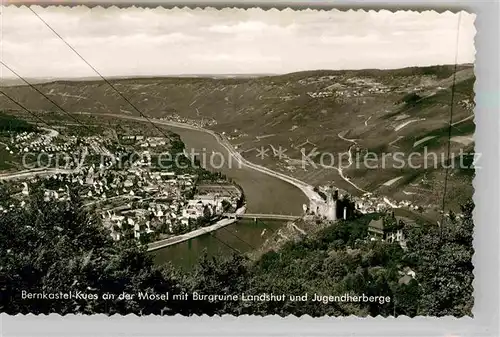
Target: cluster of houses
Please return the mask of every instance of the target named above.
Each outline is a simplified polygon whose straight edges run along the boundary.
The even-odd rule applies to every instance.
[[[120,240],[128,232],[138,239],[145,233],[160,232],[164,234],[175,234],[178,229],[187,227],[194,221],[201,218],[209,218],[221,214],[230,208],[236,209],[242,195],[233,185],[228,185],[208,192],[204,191],[202,186],[200,193],[191,196],[183,193],[192,190],[195,184],[195,176],[186,174],[176,174],[172,172],[150,172],[139,169],[124,172],[108,170],[97,170],[94,165],[73,173],[59,173],[42,178],[56,183],[51,185],[58,186],[44,191],[44,201],[67,201],[70,197],[70,185],[75,184],[82,186],[80,197],[86,207],[96,205],[102,218],[103,223],[111,232],[111,236],[116,240]],[[20,196],[28,196],[30,193],[27,182],[22,182]],[[0,212],[6,213],[16,205],[10,205],[10,208],[0,208]],[[23,208],[26,202],[21,201]]]
[[[176,234],[179,229],[183,230],[195,221],[199,219],[207,219],[217,215],[221,215],[228,207],[236,208],[239,199],[233,195],[209,194],[195,195],[190,199],[186,199],[182,197],[176,198],[168,198],[156,196],[152,198],[143,198],[137,202],[138,205],[134,207],[133,202],[107,210],[102,213],[102,217],[106,227],[111,230],[111,236],[116,240],[120,240],[127,229],[131,230],[135,238],[138,239],[145,233],[159,232],[163,234]]]
[[[221,214],[229,207],[235,208],[242,196],[238,189],[224,188],[206,191],[201,190],[193,196],[197,182],[197,176],[192,174],[182,174],[168,170],[158,170],[150,165],[151,155],[148,151],[142,151],[142,156],[125,167],[116,164],[116,156],[121,156],[120,151],[112,153],[106,148],[111,140],[97,136],[80,138],[72,137],[60,145],[54,145],[53,138],[57,137],[57,132],[52,132],[47,135],[25,132],[12,137],[13,148],[36,152],[60,151],[65,152],[75,151],[75,145],[86,150],[80,166],[76,170],[48,171],[36,171],[30,181],[46,179],[49,187],[44,193],[44,201],[66,201],[70,196],[69,186],[79,186],[80,196],[85,207],[97,207],[104,224],[111,232],[112,237],[117,241],[131,232],[136,239],[145,233],[161,232],[167,234],[174,234],[178,228],[186,227],[198,219]],[[134,136],[134,145],[147,148],[167,145],[168,139],[157,137]],[[22,199],[30,194],[27,180],[23,180],[19,195],[23,208],[25,203]],[[87,157],[89,149],[92,154],[106,155],[98,161],[92,161],[92,156]],[[5,213],[16,205],[0,208],[0,212]]]
[[[407,78],[405,82],[401,83],[392,83],[389,85],[378,82],[374,79],[369,77],[348,77],[345,75],[331,76],[311,77],[297,81],[303,85],[319,84],[325,82],[335,80],[336,83],[330,85],[316,91],[307,92],[308,97],[317,98],[333,97],[338,103],[346,103],[349,99],[357,97],[360,98],[375,95],[382,95],[390,93],[403,94],[414,92],[418,93],[424,91],[435,83],[434,79],[430,79],[429,85],[412,83],[417,80],[421,83],[420,79]],[[458,103],[465,108],[473,110],[473,103],[466,100]],[[366,101],[361,102],[366,103]]]
[[[458,104],[466,110],[472,112],[473,112],[475,106],[475,102],[468,99],[460,100]]]
[[[23,132],[12,136],[10,146],[6,145],[5,149],[11,154],[18,153],[48,153],[50,157],[54,153],[70,152],[74,150],[77,142],[77,137],[73,136],[58,144],[54,144],[53,140],[55,137],[54,132],[50,132],[41,134],[37,132]]]
[[[353,198],[355,199],[357,209],[362,213],[369,213],[385,211],[391,207],[384,201],[382,197],[370,193],[366,193],[361,196]]]
[[[362,196],[353,198],[356,204],[356,207],[359,212],[364,213],[382,212],[392,208],[406,208],[412,210],[419,210],[423,208],[422,206],[414,205],[410,201],[406,200],[398,200],[400,201],[389,199],[388,197],[380,196],[370,193],[364,193]],[[431,207],[431,205],[425,207]]]
[[[139,146],[143,148],[154,148],[163,146],[167,145],[167,142],[165,138],[161,137],[146,137],[144,140],[138,139],[140,142]]]
[[[139,146],[141,148],[155,148],[165,146],[169,144],[169,140],[164,137],[149,137],[141,135],[122,135],[121,137],[120,135],[120,140],[124,143],[134,144]]]
[[[350,78],[344,79],[341,75],[337,80],[337,82],[318,91],[314,92],[307,92],[307,96],[314,98],[334,97],[338,102],[345,102],[348,98],[368,96],[375,94],[385,94],[394,90],[394,87],[390,87],[375,81],[369,78]],[[329,77],[335,78],[335,76],[329,76]],[[328,77],[321,77],[325,79]],[[316,82],[322,82],[321,80]]]
[[[317,92],[307,92],[307,95],[312,98],[323,98],[333,96],[334,93],[330,91],[321,91]]]
[[[201,120],[192,119],[180,116],[180,115],[173,113],[175,114],[169,114],[169,116],[167,117],[160,118],[160,120],[182,123],[202,128],[207,127],[209,127],[217,124],[216,120],[212,118],[204,118]]]
[[[178,196],[183,190],[192,188],[194,176],[188,175],[177,175],[173,172],[153,172],[140,167],[133,167],[126,170],[108,170],[96,169],[94,165],[83,169],[72,177],[72,181],[88,187],[87,198],[91,201],[105,200],[112,196],[125,196],[125,195],[146,197],[153,193],[163,196]]]

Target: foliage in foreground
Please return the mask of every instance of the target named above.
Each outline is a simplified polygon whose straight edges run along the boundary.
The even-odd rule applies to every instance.
[[[10,313],[70,313],[207,314],[266,314],[319,316],[326,315],[453,315],[457,316],[470,315],[472,306],[472,230],[472,203],[463,206],[463,220],[452,216],[441,229],[435,226],[423,224],[408,231],[408,250],[404,251],[396,244],[366,240],[368,223],[374,217],[370,214],[351,221],[341,222],[299,242],[287,244],[278,251],[271,251],[252,263],[246,257],[234,255],[226,258],[210,258],[204,255],[191,272],[180,272],[169,266],[155,266],[150,255],[133,242],[113,242],[96,217],[84,210],[77,195],[73,194],[69,201],[45,202],[40,191],[31,195],[29,203],[24,208],[16,207],[0,216],[0,311]],[[214,301],[172,300],[172,294],[193,293],[206,294],[286,294],[286,301],[253,302],[249,301]],[[390,303],[329,303],[290,301],[288,295],[303,295],[307,293],[310,299],[314,294],[323,295],[364,294],[368,296],[390,296]],[[75,297],[68,299],[22,299],[23,292],[27,293],[56,294],[72,293]],[[399,282],[401,276],[398,272],[406,265],[416,271],[416,279],[406,284]],[[138,298],[138,294],[164,294],[169,292],[169,301]],[[82,294],[114,294],[116,298],[107,300],[84,298]],[[1,202],[5,208],[16,201],[3,192]],[[119,295],[123,293],[136,294],[134,298],[122,299]]]

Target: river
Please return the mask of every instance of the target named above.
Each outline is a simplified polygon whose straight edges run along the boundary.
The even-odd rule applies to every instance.
[[[189,153],[193,151],[197,153],[205,168],[212,171],[220,171],[244,189],[248,213],[270,213],[292,215],[299,215],[303,212],[302,205],[308,203],[308,199],[300,189],[280,179],[266,174],[249,167],[239,165],[234,158],[231,162],[229,152],[216,140],[214,136],[206,132],[169,126],[168,129],[179,135]],[[188,266],[192,264],[205,248],[210,256],[219,252],[226,253],[236,249],[241,252],[245,252],[262,244],[269,235],[283,225],[284,221],[271,221],[267,220],[255,222],[251,221],[240,221],[223,229],[217,230],[213,235],[207,234],[188,241],[152,252],[155,257],[155,261],[160,264],[171,260],[175,265]],[[214,160],[210,160],[211,156]]]

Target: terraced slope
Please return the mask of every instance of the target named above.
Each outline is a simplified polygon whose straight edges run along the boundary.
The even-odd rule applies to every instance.
[[[441,164],[441,155],[446,162],[452,90],[452,83],[456,82],[453,109],[451,153],[458,154],[462,151],[473,152],[473,135],[475,128],[473,119],[474,75],[472,65],[460,65],[454,75],[454,66],[442,66],[388,70],[332,71],[325,70],[300,72],[285,75],[253,78],[149,78],[113,80],[114,86],[147,115],[153,117],[197,121],[218,132],[223,132],[247,159],[289,174],[315,185],[331,183],[354,194],[364,191],[376,192],[399,199],[408,199],[422,203],[441,203],[445,172]],[[132,108],[103,81],[57,81],[36,85],[45,93],[69,111],[82,111],[95,113],[136,114]],[[450,169],[448,203],[458,204],[472,195],[473,169]],[[4,88],[31,109],[47,111],[57,110],[53,105],[27,86]],[[414,154],[411,164],[419,168],[410,168],[407,159],[404,167],[395,166],[396,161],[387,157],[383,166],[381,154],[397,153],[406,158],[412,153],[424,154],[424,150],[437,154],[438,167],[423,168],[424,161]],[[356,164],[367,151],[380,157],[367,163]],[[302,152],[309,155],[313,149],[316,154],[310,157],[314,163],[304,164]],[[0,108],[16,108],[1,96]],[[264,159],[255,156],[261,147],[268,150]],[[343,158],[339,163],[346,167],[338,171],[339,156],[343,153]],[[349,149],[353,157],[349,167]]]

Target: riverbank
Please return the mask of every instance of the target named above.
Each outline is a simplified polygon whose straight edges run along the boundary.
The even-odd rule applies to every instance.
[[[314,187],[300,180],[282,173],[276,172],[268,168],[250,162],[241,156],[223,135],[217,133],[211,130],[198,127],[187,124],[176,122],[160,120],[149,118],[149,121],[143,117],[103,113],[99,115],[117,118],[133,120],[145,122],[150,122],[156,124],[169,126],[173,127],[201,132],[211,135],[223,148],[227,150],[229,155],[236,160],[239,165],[252,169],[281,180],[290,184],[298,188],[308,198],[309,202],[316,200],[321,200],[321,197],[314,191]],[[89,115],[92,113],[82,113],[83,114]],[[228,162],[233,162],[229,160]]]
[[[314,191],[314,187],[300,180],[295,178],[272,170],[263,166],[252,163],[247,160],[238,152],[234,148],[227,139],[227,138],[222,135],[216,133],[209,130],[206,130],[213,133],[214,137],[218,140],[221,145],[225,147],[228,151],[239,163],[243,163],[249,167],[264,173],[280,179],[291,184],[300,189],[309,200],[309,204],[313,201],[317,201],[321,200],[321,196]]]
[[[212,131],[193,126],[175,122],[161,121],[152,119],[153,123],[167,126],[168,130],[178,134],[188,152],[192,150],[196,153],[204,154],[219,153],[225,157],[225,164],[215,168],[207,167],[207,169],[220,172],[243,189],[245,197],[246,212],[252,214],[277,214],[299,216],[303,213],[302,205],[308,203],[309,196],[313,195],[312,187],[298,180],[256,165],[243,159],[222,136]],[[255,221],[251,220],[239,220],[233,223],[215,227],[213,231],[207,232],[207,228],[199,229],[196,235],[186,233],[182,237],[166,239],[150,252],[154,257],[155,263],[160,264],[171,262],[189,268],[199,257],[206,250],[212,255],[227,254],[236,250],[243,253],[252,251],[260,247],[270,235],[280,229],[287,222],[280,220]],[[134,116],[109,114],[100,114],[104,117],[132,120],[148,123],[146,119]]]
[[[197,229],[185,234],[179,235],[147,244],[147,251],[150,252],[183,242],[214,231],[237,222],[237,219],[222,219],[215,224],[210,226],[204,227]]]
[[[192,239],[185,240],[176,244],[149,252],[153,258],[155,264],[161,265],[167,263],[187,271],[192,269],[199,261],[200,257],[206,254],[210,257],[214,257],[229,256],[235,253],[244,255],[248,254],[252,254],[260,249],[265,242],[278,232],[286,225],[287,221],[277,220],[254,221],[253,219],[239,219],[236,222],[218,229],[209,233],[205,233]]]

